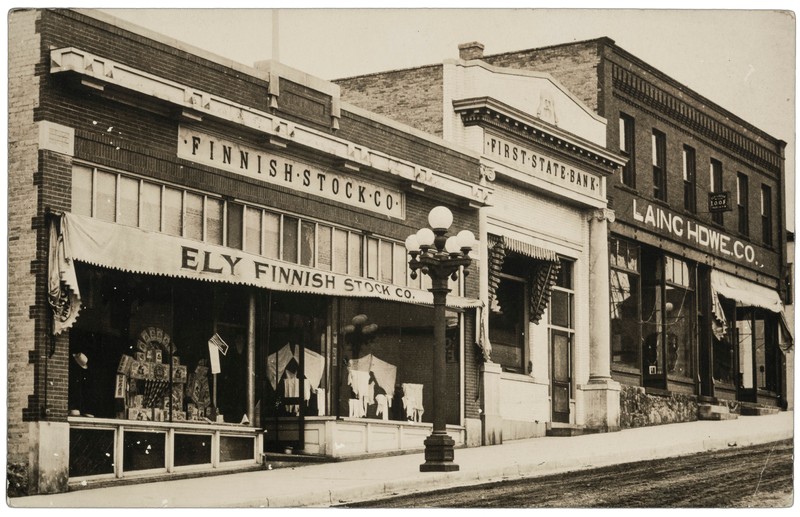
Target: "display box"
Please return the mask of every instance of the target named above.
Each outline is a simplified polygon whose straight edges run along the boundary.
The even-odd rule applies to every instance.
[[[177,368],[173,366],[173,383],[185,383],[187,380],[187,366],[178,366]]]
[[[146,362],[147,358],[147,356],[146,352],[142,351],[138,351],[136,352],[135,353],[135,360],[141,362]]]
[[[124,398],[125,396],[127,384],[126,380],[126,376],[122,374],[117,374],[115,382],[115,398],[120,399]]]
[[[124,375],[129,375],[134,358],[128,355],[122,355],[119,362],[118,366],[117,373]]]
[[[172,359],[172,363],[173,369],[175,369],[181,366],[180,361],[180,357],[176,356],[173,356]]]
[[[140,394],[138,394],[133,397],[132,406],[133,407],[138,408],[142,408],[144,405],[144,395]]]
[[[147,351],[146,357],[148,362],[161,363],[163,362],[163,352],[159,349],[154,348]]]
[[[150,370],[150,364],[146,362],[133,361],[131,367],[131,378],[136,379],[144,379],[151,378],[152,374]]]
[[[151,421],[151,414],[149,409],[141,408],[129,408],[127,412],[129,420],[142,421]]]
[[[156,380],[169,381],[169,365],[158,363],[152,365],[153,378]]]
[[[174,409],[172,413],[173,421],[186,421],[186,413],[182,411],[176,411]]]

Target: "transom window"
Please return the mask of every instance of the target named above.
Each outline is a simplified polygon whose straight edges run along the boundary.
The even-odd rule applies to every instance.
[[[188,190],[86,166],[76,165],[73,169],[72,198],[72,212],[106,221],[236,249],[265,257],[339,273],[360,276],[396,285],[427,289],[430,283],[426,275],[418,275],[416,280],[411,280],[404,243],[363,233],[356,230],[324,223],[200,192]],[[460,293],[458,282],[450,282],[454,293]]]

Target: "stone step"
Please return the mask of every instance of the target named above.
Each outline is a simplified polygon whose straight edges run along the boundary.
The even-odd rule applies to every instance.
[[[756,406],[742,405],[740,412],[742,416],[756,416],[771,415],[779,413],[780,409],[776,407],[768,407]]]
[[[698,420],[728,420],[735,419],[739,416],[735,413],[731,413],[727,405],[711,404],[700,404],[698,407]]]
[[[597,430],[575,425],[563,425],[559,426],[553,426],[546,430],[546,436],[563,437],[567,437],[578,436],[588,434],[594,434],[600,432]]]

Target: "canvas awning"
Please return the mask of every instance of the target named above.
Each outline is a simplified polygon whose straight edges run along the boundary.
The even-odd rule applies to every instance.
[[[62,281],[72,290],[68,297],[78,298],[73,261],[129,272],[253,286],[274,290],[335,296],[374,298],[409,303],[433,305],[433,295],[428,291],[294,264],[231,248],[103,221],[99,219],[67,213],[53,218],[51,229],[51,304],[64,296],[57,288]],[[447,296],[447,306],[455,308],[479,307],[480,300],[451,295]],[[69,313],[59,328],[69,328],[76,317]],[[76,314],[79,303],[72,303]]]
[[[716,328],[724,330],[727,322],[719,299],[719,295],[731,300],[735,300],[741,306],[759,307],[778,314],[780,318],[783,336],[781,340],[783,349],[790,347],[793,339],[791,331],[785,319],[783,303],[778,292],[774,290],[718,270],[711,270],[712,308],[715,318],[719,324]]]

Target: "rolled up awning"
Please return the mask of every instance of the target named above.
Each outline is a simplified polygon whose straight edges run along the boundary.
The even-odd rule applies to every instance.
[[[375,298],[408,303],[432,305],[434,296],[427,291],[349,275],[326,271],[273,259],[235,249],[102,221],[94,218],[65,213],[53,221],[55,234],[50,256],[57,259],[51,261],[51,298],[56,299],[60,294],[54,290],[59,279],[74,279],[74,261],[135,273],[166,276],[216,282],[249,285],[273,290],[335,296]],[[480,300],[448,295],[446,305],[456,308],[479,307]],[[77,282],[68,280],[68,284],[77,294]],[[69,318],[66,326],[70,326],[74,318]]]

